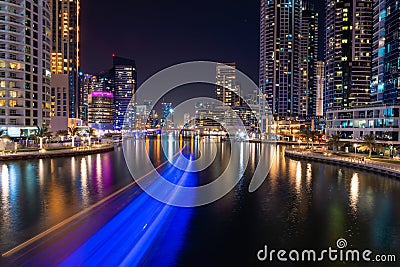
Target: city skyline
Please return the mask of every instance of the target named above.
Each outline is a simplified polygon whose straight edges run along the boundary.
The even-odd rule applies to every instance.
[[[400,213],[397,205],[400,192],[400,0],[267,0],[245,1],[214,0],[194,1],[173,0],[169,1],[20,0],[0,0],[0,266],[242,266],[315,265],[366,265],[380,263],[398,264],[400,241]]]
[[[139,85],[159,71],[174,64],[196,60],[208,60],[218,62],[236,62],[239,70],[245,73],[256,83],[259,79],[259,19],[260,1],[231,2],[224,0],[215,2],[210,0],[193,3],[184,1],[162,2],[150,2],[134,3],[123,1],[114,3],[112,8],[100,2],[90,0],[81,2],[81,14],[95,13],[99,16],[83,16],[81,29],[82,35],[81,47],[82,71],[86,73],[95,73],[105,70],[112,62],[109,57],[113,54],[130,58],[134,58],[140,71],[138,78]],[[320,15],[320,36],[323,32],[324,2],[320,1],[310,0],[315,6]],[[117,27],[111,27],[102,17],[107,17],[111,20],[120,21]],[[323,50],[321,50],[318,58],[323,59]],[[144,25],[150,25],[152,30],[148,31]],[[135,20],[129,19],[132,14]],[[320,45],[324,46],[321,40]],[[155,4],[158,8],[154,9]]]

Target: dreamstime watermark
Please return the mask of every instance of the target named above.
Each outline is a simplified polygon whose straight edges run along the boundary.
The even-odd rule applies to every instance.
[[[390,255],[378,254],[374,255],[372,251],[368,250],[346,249],[348,245],[346,239],[341,238],[336,241],[336,248],[329,247],[329,248],[318,251],[311,249],[300,250],[292,249],[294,250],[276,249],[269,249],[267,245],[262,249],[257,252],[257,259],[260,261],[275,262],[273,261],[285,262],[289,261],[294,262],[320,262],[324,261],[339,262],[396,262],[396,255]]]
[[[152,106],[148,107],[147,112],[143,117],[148,118],[155,105],[163,99],[166,94],[177,88],[185,85],[197,83],[208,84],[216,88],[216,68],[222,64],[214,62],[197,61],[179,64],[160,71],[141,85],[135,93],[134,99],[127,108],[133,112],[126,112],[123,129],[123,147],[124,157],[130,172],[135,181],[147,194],[164,203],[175,206],[184,207],[194,207],[209,204],[221,198],[227,194],[239,183],[246,168],[251,155],[249,143],[232,141],[238,133],[247,135],[247,130],[241,119],[231,120],[227,123],[224,118],[217,118],[213,115],[210,119],[215,120],[222,125],[230,139],[230,158],[225,170],[217,177],[213,177],[212,182],[204,185],[193,187],[188,187],[181,184],[171,182],[154,168],[146,147],[146,143],[133,141],[137,135],[146,130],[135,128],[135,105],[151,99]],[[239,95],[253,114],[263,136],[262,140],[269,142],[259,149],[257,166],[250,181],[249,192],[253,192],[259,188],[268,175],[270,169],[275,158],[275,154],[270,151],[276,149],[275,139],[272,133],[273,118],[267,106],[265,97],[258,87],[249,77],[238,70],[235,70],[237,82],[240,86]],[[197,173],[212,165],[214,157],[205,157],[201,159],[187,158],[177,150],[168,148],[178,153],[166,153],[169,163],[179,170],[183,170],[188,173]],[[167,143],[169,147],[175,145],[168,134],[161,134],[161,144]],[[255,104],[246,102],[244,96],[248,94],[254,94],[257,100]],[[235,114],[235,110],[229,106],[224,106],[226,114]],[[197,97],[195,102],[211,102],[208,97]],[[195,100],[190,98],[185,101],[181,102],[179,106]],[[151,179],[144,179],[149,173],[153,173]],[[203,151],[200,157],[212,151]],[[224,104],[214,98],[214,103]],[[211,138],[209,142],[214,142]]]

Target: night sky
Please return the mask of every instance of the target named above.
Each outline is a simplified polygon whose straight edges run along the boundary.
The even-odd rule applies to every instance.
[[[223,62],[236,62],[239,69],[250,77],[258,84],[259,49],[259,0],[248,1],[216,0],[188,1],[166,0],[141,1],[123,0],[106,1],[92,0],[81,1],[82,36],[81,51],[81,70],[86,73],[96,73],[111,67],[113,53],[135,59],[137,65],[139,85],[152,75],[169,66],[183,62],[197,60],[207,60]],[[323,1],[316,0],[321,19],[323,16]]]

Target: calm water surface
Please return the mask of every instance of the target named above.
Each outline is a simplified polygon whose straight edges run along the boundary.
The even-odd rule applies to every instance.
[[[250,144],[251,156],[242,180],[230,193],[218,201],[200,208],[173,208],[172,216],[164,224],[142,263],[154,266],[170,265],[181,266],[237,266],[268,265],[257,261],[256,253],[266,245],[275,249],[323,249],[336,246],[336,239],[345,238],[350,248],[369,249],[375,253],[396,254],[399,260],[400,236],[400,182],[371,173],[332,165],[288,159],[283,156],[284,147],[278,147],[276,160],[273,164],[269,176],[260,188],[254,193],[248,193],[249,184],[257,163],[261,144]],[[49,159],[1,163],[0,247],[3,252],[96,202],[132,181],[124,160],[121,147],[113,152],[91,156],[60,159]],[[191,178],[193,183],[204,184],[209,182],[226,168],[231,149],[227,143],[218,143],[216,158],[211,166]],[[165,159],[158,140],[152,140],[147,144],[153,160],[159,163]]]

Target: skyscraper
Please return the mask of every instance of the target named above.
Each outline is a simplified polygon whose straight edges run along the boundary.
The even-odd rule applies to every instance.
[[[377,104],[396,104],[400,103],[400,43],[399,39],[400,27],[400,5],[398,0],[378,0],[374,2],[374,9],[373,14],[374,18],[373,47],[371,94],[371,102]]]
[[[113,88],[113,72],[109,71],[104,71],[94,75],[85,75],[86,77],[85,81],[87,90],[88,116],[88,120],[89,126],[94,128],[98,130],[113,130],[114,116],[115,105],[114,102],[114,96],[112,92]]]
[[[316,93],[316,115],[317,117],[321,117],[324,115],[323,110],[324,103],[323,99],[325,87],[325,65],[323,61],[318,61],[317,64],[316,83],[317,88]]]
[[[326,14],[325,66],[326,82],[325,94],[324,98],[325,104],[325,110],[340,109],[346,109],[352,107],[361,106],[370,102],[371,59],[372,55],[372,0],[337,0],[339,1],[326,0],[325,8]]]
[[[130,124],[133,124],[134,114],[133,106],[129,105],[134,95],[136,89],[137,79],[136,65],[134,60],[129,59],[120,57],[114,55],[113,58],[113,69],[112,69],[114,81],[113,87],[114,101],[115,106],[114,123],[114,130],[121,130],[123,125],[128,128]],[[124,118],[126,120],[124,123]]]
[[[53,74],[68,74],[69,78],[69,118],[76,118],[77,116],[79,100],[78,87],[78,73],[80,66],[80,0],[51,0],[52,18],[52,43],[51,66],[51,70]]]
[[[50,122],[50,108],[51,104],[50,93],[50,53],[51,37],[50,9],[48,1],[42,0],[16,0],[12,1],[0,1],[1,6],[0,19],[0,130],[4,130],[11,137],[28,136],[34,133],[36,126],[43,127],[48,127]]]
[[[216,99],[222,102],[223,105],[232,107],[236,106],[240,106],[240,90],[239,86],[236,82],[236,63],[217,63],[216,72]]]
[[[90,94],[93,90],[93,84],[94,84],[93,80],[95,76],[88,74],[79,73],[79,119],[80,119],[84,121],[88,121],[88,101]]]
[[[318,42],[318,14],[311,3],[306,2],[302,2],[302,9],[300,23],[299,46],[299,82],[299,110],[298,115],[304,119],[316,116],[317,102],[316,92],[317,86],[316,76],[317,74]]]
[[[261,0],[260,33],[260,76],[259,85],[267,100],[267,102],[274,115],[289,117],[297,116],[299,112],[299,94],[298,85],[299,81],[298,50],[298,37],[300,24],[301,8],[301,0],[279,0],[275,1],[267,0]]]

